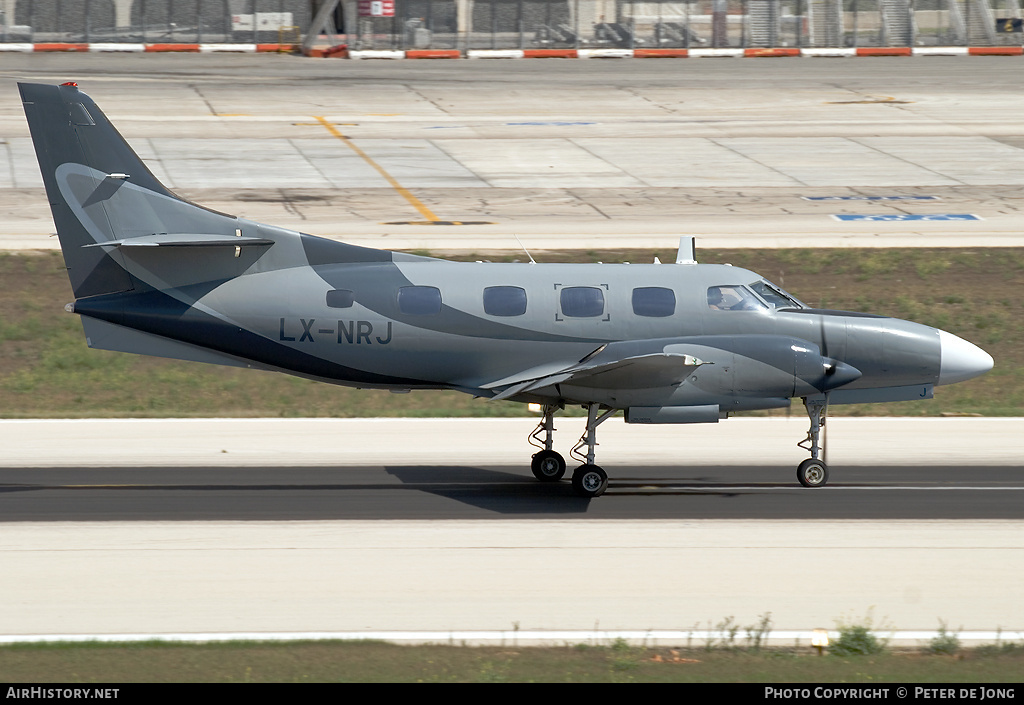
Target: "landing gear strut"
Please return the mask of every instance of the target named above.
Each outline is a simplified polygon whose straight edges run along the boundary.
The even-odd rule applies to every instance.
[[[586,429],[578,442],[569,455],[584,463],[575,470],[572,477],[572,485],[578,495],[588,498],[597,497],[603,494],[607,488],[608,480],[606,472],[594,463],[596,455],[596,428],[615,413],[616,409],[607,409],[602,414],[600,405],[592,403],[587,406],[588,410],[588,419]],[[585,446],[587,450],[586,456],[581,452]]]
[[[824,486],[828,480],[828,467],[825,461],[826,453],[826,434],[822,434],[821,429],[825,427],[828,407],[828,395],[818,398],[804,398],[804,402],[810,422],[810,427],[806,439],[796,445],[810,452],[811,457],[799,464],[797,471],[797,478],[802,486],[812,488]],[[821,442],[819,447],[819,438]]]
[[[606,472],[594,463],[596,452],[596,430],[598,426],[615,413],[615,409],[602,410],[599,404],[589,404],[586,430],[569,455],[583,463],[572,474],[572,485],[577,494],[587,498],[598,497],[607,490],[608,480]],[[556,482],[562,479],[566,471],[566,463],[563,457],[553,449],[554,413],[561,408],[561,404],[548,404],[543,407],[543,416],[537,427],[529,437],[530,443],[539,449],[532,457],[531,469],[535,477],[542,482]]]
[[[557,482],[565,475],[566,463],[563,457],[553,449],[553,433],[555,429],[553,423],[553,416],[560,406],[552,404],[543,406],[543,417],[529,439],[531,444],[540,449],[532,458],[531,469],[536,478],[542,482]],[[541,440],[542,432],[545,437]]]

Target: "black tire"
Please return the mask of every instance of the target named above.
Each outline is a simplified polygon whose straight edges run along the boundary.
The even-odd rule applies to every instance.
[[[562,479],[566,470],[566,464],[564,458],[558,453],[552,450],[541,450],[533,456],[531,463],[531,469],[535,477],[542,482],[556,482]]]
[[[826,485],[828,480],[828,467],[823,461],[810,458],[801,463],[798,467],[797,472],[797,478],[801,485],[805,487],[812,488],[822,487]]]
[[[600,496],[606,491],[608,484],[608,478],[606,472],[598,466],[594,465],[582,465],[573,472],[572,483],[573,487],[577,494],[586,498],[592,498]]]

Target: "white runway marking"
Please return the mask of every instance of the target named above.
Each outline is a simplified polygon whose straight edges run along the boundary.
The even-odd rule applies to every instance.
[[[684,491],[694,493],[712,493],[745,491],[750,492],[762,492],[785,491],[805,492],[809,489],[795,485],[783,486],[758,486],[754,485],[744,486],[723,485],[719,486],[693,485],[667,485],[657,484],[639,485],[623,484],[611,479],[608,492],[613,494],[615,490],[630,489],[648,491]],[[824,487],[812,488],[816,492],[859,491],[872,491],[876,490],[891,491],[895,490],[904,491],[1024,491],[1024,487],[1008,487],[996,485],[987,487],[972,486],[968,487],[958,486],[888,486],[884,485],[870,486],[847,486],[830,484]]]

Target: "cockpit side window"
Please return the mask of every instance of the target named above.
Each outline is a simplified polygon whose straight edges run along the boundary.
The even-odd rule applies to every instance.
[[[711,286],[707,292],[707,300],[709,308],[713,310],[738,311],[767,311],[767,306],[760,300],[745,286],[731,285]]]
[[[750,288],[756,293],[773,308],[804,308],[803,304],[780,288],[764,280],[750,284]]]

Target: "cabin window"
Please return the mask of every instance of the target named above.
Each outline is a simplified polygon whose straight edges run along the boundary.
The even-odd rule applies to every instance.
[[[483,303],[485,313],[492,316],[517,316],[525,314],[527,307],[527,294],[523,288],[512,286],[495,286],[485,288],[483,294]]]
[[[562,314],[568,317],[597,317],[603,315],[605,302],[603,292],[600,288],[592,287],[567,287],[560,290],[560,301]]]
[[[426,286],[410,286],[400,288],[398,292],[398,305],[401,313],[409,315],[435,315],[441,312],[441,294],[438,288]]]
[[[335,308],[349,308],[353,306],[354,300],[354,294],[352,290],[338,289],[327,291],[326,298],[326,303],[328,307]]]
[[[707,300],[709,308],[713,310],[742,311],[765,311],[768,307],[761,301],[747,288],[743,286],[723,285],[710,287],[707,291]]]
[[[632,307],[635,315],[647,317],[665,317],[672,316],[675,312],[676,301],[674,291],[670,289],[661,287],[645,287],[643,288],[634,288],[632,294]]]

